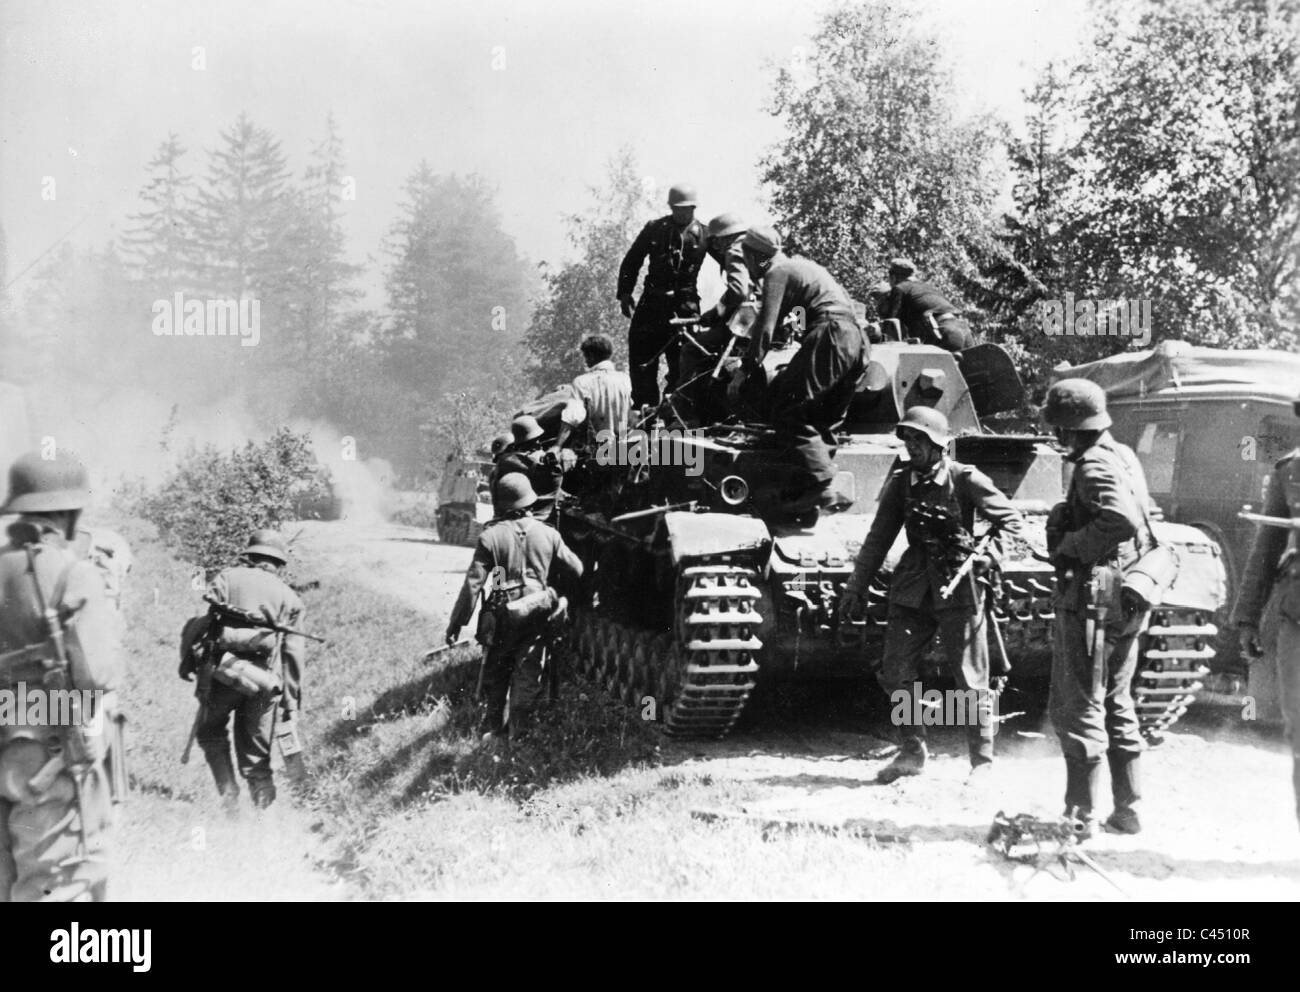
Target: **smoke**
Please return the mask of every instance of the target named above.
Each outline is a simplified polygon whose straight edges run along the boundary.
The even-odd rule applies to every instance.
[[[20,392],[16,387],[5,386],[5,411],[11,413],[25,408],[26,417],[6,416],[0,427],[0,443],[10,460],[25,450],[54,448],[74,452],[88,468],[95,502],[102,510],[122,484],[159,486],[188,449],[211,445],[229,452],[251,441],[264,442],[280,425],[259,424],[241,394],[203,405],[178,401],[161,391],[122,387],[110,390],[60,382],[43,382]],[[329,470],[334,486],[336,515],[355,522],[382,523],[393,510],[391,465],[381,458],[363,458],[354,440],[326,422],[298,420],[286,425],[293,431],[310,435],[317,460]]]

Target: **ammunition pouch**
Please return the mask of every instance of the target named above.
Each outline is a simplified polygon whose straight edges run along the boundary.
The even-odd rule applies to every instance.
[[[240,694],[249,697],[264,695],[269,697],[278,694],[282,691],[281,681],[275,673],[251,660],[228,653],[224,653],[212,671],[212,677],[217,681],[236,690]]]

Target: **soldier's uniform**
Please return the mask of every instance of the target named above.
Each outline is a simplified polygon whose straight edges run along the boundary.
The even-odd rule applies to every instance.
[[[642,264],[648,257],[649,263],[642,294],[636,305],[629,329],[629,372],[632,384],[632,403],[637,406],[659,404],[658,360],[648,367],[643,367],[672,337],[677,329],[668,322],[673,318],[699,317],[700,309],[697,279],[706,251],[706,234],[704,226],[694,219],[684,226],[677,225],[670,214],[647,223],[637,236],[624,258],[619,269],[617,294],[621,299],[632,296]],[[664,353],[668,364],[667,390],[671,391],[680,380],[679,365],[680,341],[673,341]]]
[[[896,283],[880,310],[882,319],[898,319],[908,337],[914,337],[927,344],[934,344],[955,352],[973,346],[974,340],[968,324],[953,305],[931,283],[910,279]]]
[[[679,361],[682,392],[690,399],[694,423],[708,423],[721,419],[726,413],[725,406],[715,394],[719,392],[710,376],[733,334],[731,323],[743,304],[752,298],[753,288],[744,257],[742,241],[744,231],[742,227],[739,232],[722,241],[713,240],[707,254],[718,263],[725,284],[723,293],[714,307],[702,314],[700,330],[692,336],[694,343],[683,343]]]
[[[506,515],[488,524],[482,532],[448,624],[448,640],[452,642],[473,613],[477,597],[490,576],[497,576],[493,583],[511,590],[507,595],[512,601],[549,588],[563,590],[574,587],[584,568],[556,531],[525,512],[537,498],[522,475],[515,474],[504,477],[497,485],[498,513]],[[510,705],[510,732],[513,736],[525,729],[542,693],[543,655],[548,640],[548,616],[539,616],[512,630],[499,621],[492,640],[485,648],[482,687],[488,705],[483,731],[499,735],[506,731],[504,715],[508,692]]]
[[[1139,640],[1151,613],[1121,595],[1123,572],[1154,543],[1148,518],[1149,494],[1140,463],[1132,451],[1109,436],[1104,392],[1092,382],[1065,379],[1052,386],[1043,415],[1055,426],[1071,430],[1100,432],[1089,447],[1066,456],[1074,467],[1065,501],[1053,508],[1048,520],[1049,553],[1056,568],[1054,644],[1049,709],[1067,767],[1066,805],[1082,822],[1091,823],[1101,756],[1108,757],[1115,809],[1107,825],[1134,834],[1139,828],[1136,810],[1141,794],[1137,763],[1144,746],[1131,689],[1139,652]],[[1106,592],[1094,607],[1107,610],[1100,632],[1087,615],[1094,580]]]
[[[819,498],[835,477],[832,456],[835,449],[834,430],[841,425],[866,368],[870,349],[848,296],[825,268],[807,259],[776,254],[763,279],[762,304],[744,361],[746,374],[753,377],[778,328],[797,307],[801,311],[806,327],[799,350],[770,382],[765,396],[772,425],[789,449],[796,471],[789,500],[791,512],[799,515],[817,507]]]
[[[1279,699],[1293,753],[1293,777],[1297,815],[1300,819],[1300,531],[1260,525],[1244,570],[1240,589],[1233,613],[1233,621],[1238,627],[1259,630],[1267,602],[1270,611],[1276,611],[1276,632],[1271,629],[1263,644],[1265,658],[1277,665]],[[1300,452],[1300,447],[1278,461],[1269,480],[1263,515],[1300,520]]]
[[[41,511],[84,506],[84,491],[73,504],[41,505],[42,494],[26,490],[19,480],[20,466],[40,466],[39,455],[21,458],[11,471],[10,504],[2,511],[23,513],[9,529],[9,542],[0,548],[0,667],[2,687],[30,700],[48,686],[47,675],[56,660],[38,603],[26,547],[33,547],[35,576],[46,603],[61,618],[70,689],[103,691],[97,715],[83,725],[76,750],[66,735],[77,732],[76,726],[24,726],[25,718],[0,727],[0,901],[99,901],[105,897],[108,875],[106,860],[113,805],[105,762],[113,689],[123,681],[122,623],[95,565],[79,557],[57,524]],[[65,481],[84,473],[80,466],[60,455],[48,468],[66,472]],[[81,748],[88,768],[69,768]],[[47,709],[53,717],[56,697],[49,695]]]
[[[893,701],[896,693],[905,693],[910,705],[914,683],[918,682],[921,663],[937,631],[950,672],[959,690],[974,690],[977,694],[978,720],[966,728],[972,767],[991,762],[996,731],[990,692],[985,593],[972,571],[945,601],[940,591],[952,578],[951,556],[940,554],[927,528],[926,512],[943,514],[959,520],[966,533],[971,535],[977,510],[999,534],[1018,534],[1023,522],[1020,514],[982,471],[944,456],[927,474],[917,473],[907,463],[894,470],[885,483],[876,513],[846,589],[848,597],[863,594],[883,563],[901,528],[907,532],[908,546],[892,575],[888,597],[887,628],[879,684]],[[912,721],[902,725],[903,751],[913,761],[923,762],[925,727]]]
[[[190,635],[212,642],[205,650],[210,664],[217,665],[225,654],[243,658],[272,674],[282,689],[278,694],[265,691],[249,694],[213,675],[200,677],[197,694],[201,708],[195,736],[211,769],[219,794],[233,802],[239,791],[231,758],[230,723],[233,715],[234,752],[239,774],[246,780],[253,803],[260,809],[270,805],[277,797],[270,758],[274,738],[290,732],[301,705],[301,684],[305,652],[305,637],[280,633],[244,625],[217,610],[194,620]],[[222,570],[208,587],[208,595],[218,602],[284,627],[300,628],[305,609],[298,595],[280,578],[271,562],[259,561]],[[269,546],[265,532],[258,532],[248,554],[283,554],[282,542]],[[183,664],[182,678],[188,674]],[[194,657],[183,649],[183,656]]]

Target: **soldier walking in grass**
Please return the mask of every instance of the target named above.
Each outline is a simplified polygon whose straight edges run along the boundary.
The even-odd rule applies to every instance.
[[[211,769],[218,792],[233,810],[240,792],[231,758],[230,726],[233,719],[234,752],[240,774],[246,781],[255,807],[269,807],[277,796],[270,759],[273,740],[296,741],[296,719],[300,706],[306,635],[297,631],[305,613],[302,601],[282,576],[288,561],[288,545],[277,531],[266,529],[254,532],[239,564],[220,572],[210,584],[205,598],[211,606],[206,614],[191,619],[182,634],[181,678],[189,681],[197,676],[200,710],[193,732]],[[294,752],[293,744],[281,751]]]

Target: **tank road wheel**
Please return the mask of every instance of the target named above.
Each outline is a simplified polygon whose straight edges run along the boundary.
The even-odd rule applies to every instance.
[[[1165,732],[1181,717],[1202,687],[1204,678],[1209,674],[1208,661],[1216,655],[1218,629],[1204,612],[1161,606],[1153,611],[1147,632],[1140,638],[1140,652],[1132,687],[1132,693],[1143,734],[1152,745],[1161,744]]]
[[[679,579],[675,665],[665,666],[670,673],[676,667],[677,677],[664,687],[674,694],[664,711],[667,731],[675,736],[723,737],[733,728],[754,687],[762,644],[756,635],[763,619],[757,608],[762,597],[761,578],[754,570],[737,564],[694,565],[684,568]]]

